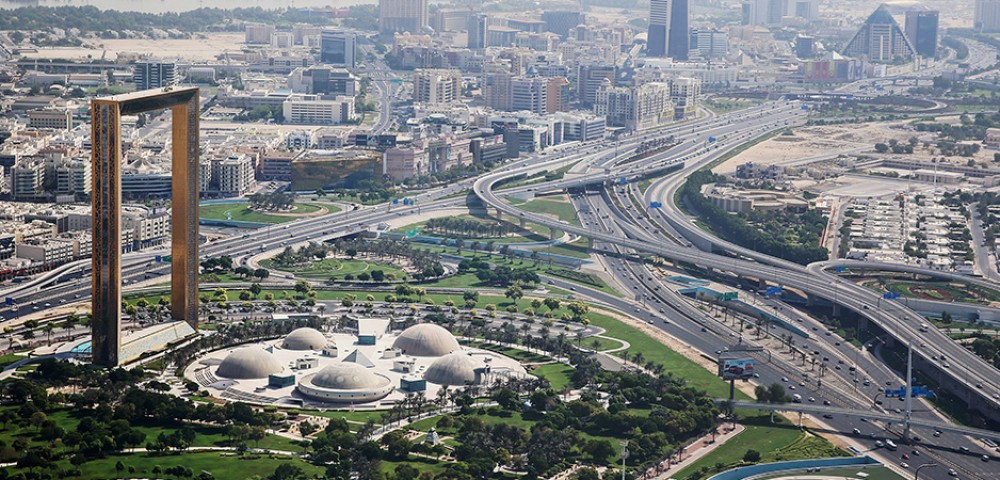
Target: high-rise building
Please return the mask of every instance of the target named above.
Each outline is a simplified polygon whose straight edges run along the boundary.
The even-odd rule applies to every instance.
[[[551,113],[569,111],[569,83],[567,79],[563,77],[554,77],[552,78],[547,78],[547,98],[546,113]]]
[[[418,103],[436,104],[453,102],[462,96],[462,79],[460,71],[448,69],[416,69],[412,75],[413,89],[413,102]]]
[[[569,34],[569,30],[581,24],[585,24],[585,14],[577,11],[547,11],[542,13],[541,18],[545,23],[545,29],[546,31],[560,35],[561,38],[566,39]]]
[[[976,0],[975,6],[974,23],[974,28],[979,31],[990,32],[1000,31],[1000,0]]]
[[[428,21],[428,0],[379,0],[379,33],[387,34],[408,32],[413,33],[419,33],[429,26]]]
[[[682,61],[688,60],[690,47],[689,42],[690,0],[671,0],[670,27],[668,33],[667,56],[675,60]]]
[[[843,50],[845,56],[864,57],[873,62],[891,62],[897,59],[912,57],[915,53],[913,45],[892,16],[885,5],[880,5],[868,18]]]
[[[934,57],[936,53],[938,41],[938,28],[939,12],[925,9],[919,10],[911,10],[906,12],[905,25],[905,32],[913,46],[917,54],[924,57]]]
[[[667,55],[668,43],[669,40],[668,35],[670,23],[670,0],[650,0],[650,7],[649,24],[647,38],[647,55],[654,57],[662,57]]]
[[[469,17],[467,31],[468,29],[467,44],[467,48],[475,50],[480,50],[486,48],[487,35],[488,29],[488,17],[483,14],[475,14]]]
[[[670,85],[670,96],[675,108],[675,114],[678,119],[683,118],[696,112],[698,104],[698,98],[701,93],[701,81],[696,78],[679,77],[671,80]]]
[[[815,54],[815,37],[803,35],[798,35],[795,40],[795,49],[796,57],[800,59],[805,59],[812,58]]]
[[[742,24],[747,25],[777,26],[781,24],[782,18],[788,14],[789,6],[789,0],[746,0],[741,4],[742,18]],[[799,7],[797,3],[794,6],[797,12]],[[812,0],[800,0],[807,2]]]
[[[725,57],[728,53],[728,49],[729,45],[728,36],[725,32],[714,29],[702,29],[692,29],[690,36],[690,51],[695,54],[704,59],[720,59]]]
[[[141,62],[135,64],[133,72],[133,81],[135,82],[137,91],[166,87],[175,83],[175,63],[149,62]]]
[[[604,83],[605,79],[610,80],[613,84],[615,80],[616,70],[615,65],[597,64],[586,64],[579,67],[577,75],[577,100],[584,105],[593,105],[595,100],[597,91]]]
[[[689,26],[690,0],[650,0],[650,8],[649,25],[647,39],[647,55],[657,57],[667,56],[676,60],[687,60],[689,53]]]
[[[354,33],[344,32],[340,31],[328,30],[321,33],[320,57],[321,63],[353,69],[356,68],[356,37]]]
[[[511,80],[511,110],[516,111],[528,111],[539,114],[543,114],[547,113],[547,107],[548,79],[541,77],[516,77]]]
[[[789,13],[796,17],[809,21],[815,21],[818,17],[818,6],[819,0],[792,0]]]

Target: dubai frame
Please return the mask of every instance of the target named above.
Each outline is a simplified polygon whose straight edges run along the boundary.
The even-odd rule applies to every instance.
[[[121,258],[122,254],[121,193],[122,150],[121,116],[170,108],[172,112],[172,239],[171,307],[173,319],[186,322],[196,329],[198,321],[198,290],[199,108],[199,89],[195,87],[167,87],[95,99],[91,102],[92,143],[92,358],[95,365],[116,366],[120,363],[122,295]]]

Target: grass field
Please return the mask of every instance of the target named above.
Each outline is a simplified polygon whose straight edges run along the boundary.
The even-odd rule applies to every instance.
[[[241,480],[252,477],[268,478],[280,464],[288,463],[299,467],[310,476],[323,475],[325,468],[314,466],[296,458],[281,458],[255,457],[241,458],[230,453],[220,452],[196,452],[179,455],[153,456],[142,453],[114,456],[85,463],[80,467],[82,475],[76,478],[95,479],[121,478],[123,474],[116,470],[116,464],[119,460],[127,467],[135,468],[135,474],[128,474],[133,478],[173,478],[152,473],[155,466],[159,466],[163,469],[173,466],[181,465],[190,468],[196,476],[202,471],[209,471],[216,480]],[[69,468],[69,461],[59,463],[62,468]]]
[[[204,204],[199,207],[201,219],[210,220],[235,221],[277,224],[297,220],[299,216],[291,216],[273,215],[254,211],[249,208],[249,202],[238,203]],[[336,206],[327,204],[321,205],[310,203],[295,204],[295,209],[289,213],[299,215],[314,213],[325,207],[331,214],[340,210]]]
[[[553,390],[558,392],[570,384],[570,378],[574,369],[571,366],[560,363],[551,363],[553,364],[538,365],[531,369],[529,373],[548,380]]]
[[[767,414],[743,419],[746,429],[741,433],[713,451],[672,476],[681,479],[689,479],[692,475],[701,470],[703,474],[697,478],[705,478],[718,471],[726,470],[738,466],[747,450],[754,449],[762,454],[761,463],[812,458],[821,458],[845,455],[824,439],[806,434],[778,416],[774,417],[781,424],[772,426]],[[718,464],[724,468],[717,470]]]
[[[401,278],[406,274],[403,270],[395,266],[385,263],[355,259],[327,258],[319,261],[315,261],[289,268],[278,268],[273,265],[273,260],[269,259],[260,262],[263,268],[280,270],[293,273],[298,276],[314,279],[327,279],[331,278],[342,279],[349,274],[356,275],[364,271],[381,270],[386,274],[393,273],[397,278]]]
[[[547,197],[543,198],[536,198],[527,202],[514,198],[510,198],[506,201],[525,210],[536,213],[554,216],[560,220],[577,226],[581,225],[577,217],[575,207],[562,197]]]

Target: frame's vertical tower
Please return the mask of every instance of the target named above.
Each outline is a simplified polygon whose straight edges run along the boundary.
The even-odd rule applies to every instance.
[[[198,272],[199,126],[199,88],[168,88],[158,89],[92,100],[92,178],[93,218],[92,353],[94,363],[116,367],[120,362],[121,340],[121,180],[122,152],[120,116],[172,108],[172,163],[173,171],[172,194],[172,315],[175,320],[185,321],[196,329],[198,324]]]
[[[119,103],[112,100],[94,100],[91,107],[92,135],[92,299],[92,354],[94,363],[113,366],[118,364],[121,345],[121,275],[120,261],[122,252],[121,239],[121,183],[120,176],[122,160]]]

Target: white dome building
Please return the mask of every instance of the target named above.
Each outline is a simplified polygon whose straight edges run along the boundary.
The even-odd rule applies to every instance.
[[[215,373],[216,375],[232,379],[259,379],[266,378],[272,374],[280,373],[283,369],[276,359],[270,353],[259,346],[251,346],[238,349],[229,354],[219,365]]]
[[[438,325],[427,323],[422,323],[410,327],[403,331],[396,339],[393,344],[393,348],[399,350],[402,354],[420,357],[437,357],[446,355],[460,350],[459,343],[448,330]]]
[[[303,327],[290,332],[284,339],[281,344],[281,348],[288,350],[312,350],[317,351],[323,349],[329,342],[325,336],[319,331],[313,328]]]
[[[434,361],[428,368],[423,377],[428,382],[440,385],[449,386],[457,386],[477,383],[478,380],[477,369],[485,368],[484,364],[475,360],[474,358],[462,352],[458,351],[442,357]]]
[[[301,380],[296,388],[302,394],[313,399],[325,402],[348,403],[365,403],[380,400],[392,392],[393,388],[389,379],[355,363],[340,362],[326,367],[314,374],[308,375]]]

